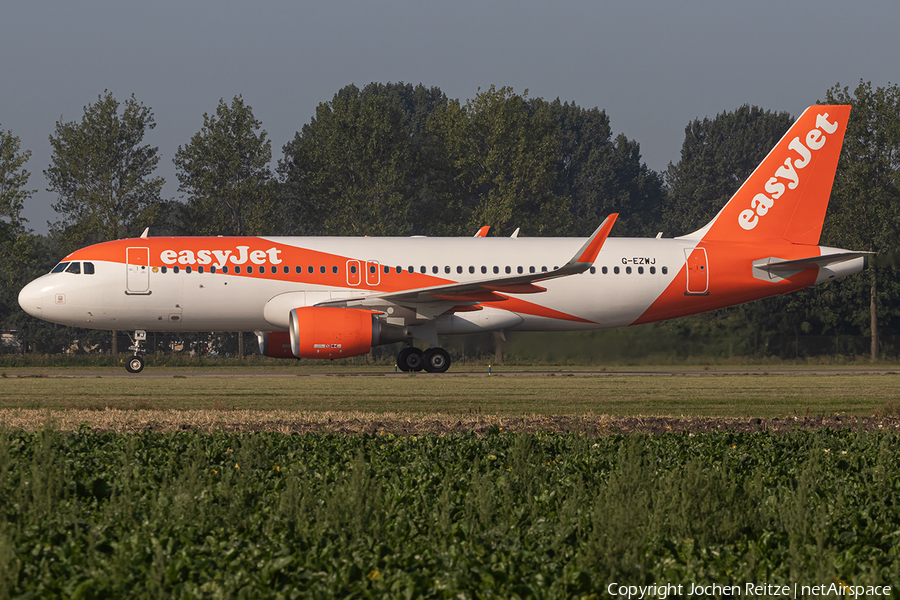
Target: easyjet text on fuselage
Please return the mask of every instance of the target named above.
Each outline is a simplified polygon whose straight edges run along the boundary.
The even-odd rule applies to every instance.
[[[188,249],[178,251],[174,250],[163,250],[160,254],[160,261],[167,265],[208,265],[213,264],[220,268],[229,263],[235,265],[242,265],[249,262],[256,265],[269,264],[277,265],[283,262],[279,256],[282,251],[276,247],[272,247],[266,250],[250,250],[250,246],[236,246],[235,249],[219,250],[210,250],[202,249],[195,252]]]

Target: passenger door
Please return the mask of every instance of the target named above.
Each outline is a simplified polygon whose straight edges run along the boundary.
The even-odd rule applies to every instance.
[[[143,247],[132,247],[126,249],[126,294],[140,294],[147,295],[151,293],[149,280],[150,276],[149,259],[149,248]]]
[[[685,249],[687,272],[687,284],[686,295],[703,295],[708,294],[708,283],[709,279],[707,257],[705,248],[698,248],[691,249]]]

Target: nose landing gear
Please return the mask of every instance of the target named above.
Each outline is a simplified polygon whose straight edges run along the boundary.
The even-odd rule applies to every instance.
[[[143,369],[144,365],[144,361],[141,356],[136,355],[129,358],[126,364],[126,370],[130,373],[139,373]]]
[[[140,346],[141,342],[146,340],[146,330],[136,330],[132,339],[133,345],[128,348],[136,353],[134,356],[130,357],[126,363],[126,370],[130,373],[140,373],[144,367],[144,360],[139,354],[143,351]]]

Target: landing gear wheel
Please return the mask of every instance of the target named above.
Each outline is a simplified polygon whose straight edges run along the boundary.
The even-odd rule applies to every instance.
[[[144,360],[139,356],[136,355],[129,358],[126,364],[126,370],[130,373],[137,373],[141,372],[144,367]]]
[[[451,362],[448,352],[442,348],[429,348],[424,354],[424,367],[426,371],[434,373],[441,373],[445,372],[449,369]]]
[[[397,361],[398,368],[403,371],[419,371],[423,369],[424,363],[423,353],[420,349],[413,347],[402,349],[398,356]]]

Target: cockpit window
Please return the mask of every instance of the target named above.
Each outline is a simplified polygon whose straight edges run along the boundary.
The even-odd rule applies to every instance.
[[[76,261],[69,263],[69,265],[64,272],[78,274],[82,273],[81,272],[81,263]]]
[[[59,273],[64,271],[69,264],[69,262],[62,262],[57,265],[51,270],[51,273]]]
[[[83,270],[84,274],[91,275],[93,275],[95,271],[94,270],[94,266],[92,262],[84,262],[83,265]]]

